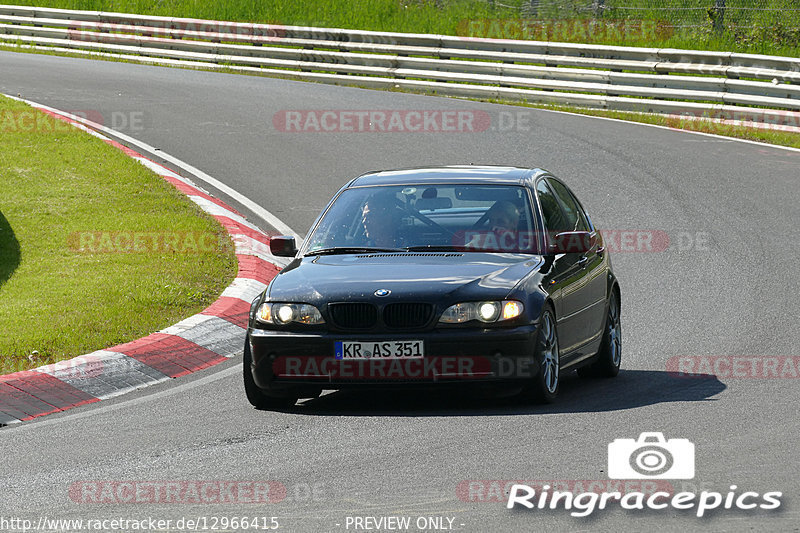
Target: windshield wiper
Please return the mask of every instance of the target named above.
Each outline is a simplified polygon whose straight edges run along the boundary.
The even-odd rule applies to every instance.
[[[406,250],[397,248],[356,247],[330,247],[309,251],[304,256],[324,255],[349,254],[358,253],[391,252],[401,252]]]
[[[410,252],[423,252],[427,251],[434,252],[454,252],[463,253],[467,252],[478,253],[501,253],[524,254],[535,254],[536,252],[532,251],[515,249],[511,250],[506,250],[499,248],[485,248],[471,247],[463,245],[456,246],[454,245],[419,245],[407,247],[403,250]]]
[[[464,247],[463,246],[445,245],[417,245],[415,246],[411,246],[404,248],[405,251],[412,252],[435,251],[443,251],[462,252]]]

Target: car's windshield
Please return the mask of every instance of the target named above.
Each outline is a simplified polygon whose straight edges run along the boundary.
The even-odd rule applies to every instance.
[[[337,253],[402,250],[422,251],[427,250],[447,250],[491,252],[536,253],[538,247],[528,193],[524,187],[505,185],[484,185],[424,184],[426,185],[360,187],[344,190],[336,199],[307,240],[306,254]]]

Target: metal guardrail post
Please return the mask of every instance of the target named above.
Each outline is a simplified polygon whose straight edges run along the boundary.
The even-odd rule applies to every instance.
[[[605,7],[605,0],[594,0],[592,4],[592,9],[595,18],[599,18],[603,16],[603,14]]]
[[[713,25],[713,31],[718,34],[723,32],[725,27],[724,24],[724,18],[726,6],[726,0],[715,0],[713,8],[709,10],[709,15],[711,16]]]

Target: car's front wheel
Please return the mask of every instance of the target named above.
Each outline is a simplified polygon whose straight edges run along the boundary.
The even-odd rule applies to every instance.
[[[524,393],[527,398],[538,403],[552,403],[556,398],[558,393],[560,376],[560,361],[558,337],[555,318],[552,312],[548,309],[543,312],[538,329],[535,347],[534,360],[538,365],[538,371],[532,383],[529,384]]]
[[[249,339],[245,339],[243,362],[243,372],[244,386],[247,399],[255,408],[262,410],[279,409],[292,407],[297,401],[297,397],[281,396],[268,396],[257,386],[253,378],[251,367],[252,365],[252,355],[251,353]]]
[[[622,341],[619,299],[615,291],[612,291],[609,301],[603,336],[600,349],[594,362],[590,365],[578,369],[579,375],[583,377],[614,377],[618,375],[620,369],[622,353]]]

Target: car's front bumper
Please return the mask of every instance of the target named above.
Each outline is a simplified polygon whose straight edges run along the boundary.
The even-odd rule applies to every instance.
[[[253,364],[252,370],[255,383],[264,390],[277,390],[295,386],[313,386],[333,389],[371,385],[387,386],[408,384],[459,383],[528,380],[535,376],[539,366],[533,359],[536,330],[535,324],[511,328],[462,329],[452,328],[416,333],[347,334],[288,332],[251,328],[248,333]],[[423,340],[425,357],[417,359],[379,359],[337,360],[334,354],[336,341],[377,342],[378,341]]]

